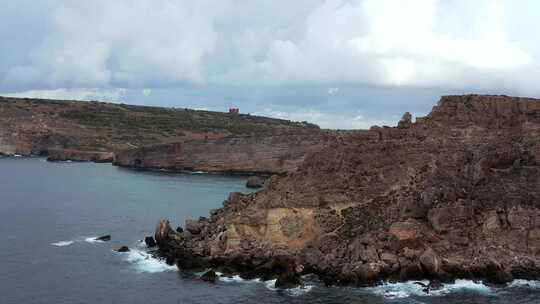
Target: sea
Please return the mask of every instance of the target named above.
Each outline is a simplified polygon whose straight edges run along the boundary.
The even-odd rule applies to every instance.
[[[220,207],[231,191],[250,192],[245,186],[245,177],[199,173],[181,173],[136,171],[105,164],[66,162],[48,162],[42,158],[2,157],[0,161],[0,303],[184,303],[258,303],[367,303],[453,303],[458,304],[483,303],[540,303],[540,281],[515,281],[504,287],[489,286],[478,282],[459,280],[427,295],[416,282],[388,283],[373,287],[325,287],[313,277],[306,277],[304,286],[292,289],[276,289],[273,285],[274,281],[244,280],[238,277],[221,276],[215,285],[199,279],[200,273],[185,273],[154,257],[141,240],[146,236],[152,235],[159,218],[166,218],[176,225],[182,225],[186,219],[207,216],[209,209]],[[96,236],[111,235],[112,239],[108,242],[95,241]],[[121,246],[127,246],[132,250],[123,254],[114,251]]]

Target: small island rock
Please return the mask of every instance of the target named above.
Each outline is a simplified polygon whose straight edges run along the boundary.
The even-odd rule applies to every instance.
[[[122,246],[115,251],[119,252],[128,252],[131,250],[126,246]]]
[[[104,235],[102,236],[96,237],[95,240],[98,241],[110,241],[111,239],[111,235]]]
[[[258,176],[252,176],[248,178],[246,183],[246,187],[251,188],[259,188],[263,187],[264,183],[264,179]]]

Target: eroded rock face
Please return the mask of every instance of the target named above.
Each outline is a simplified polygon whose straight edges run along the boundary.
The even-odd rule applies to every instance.
[[[263,177],[255,176],[251,176],[247,179],[246,183],[246,187],[251,188],[259,188],[263,187],[265,180]]]
[[[116,153],[114,164],[120,166],[147,169],[159,169],[215,172],[241,173],[282,174],[295,171],[302,162],[307,154],[319,151],[329,142],[335,140],[334,132],[325,132],[317,130],[310,130],[309,132],[299,133],[285,132],[267,135],[257,135],[235,136],[216,139],[195,140],[191,141],[162,144],[127,150]],[[247,183],[256,187],[262,186],[261,182],[255,183]]]
[[[316,273],[326,284],[372,284],[384,279],[403,280],[425,278],[440,280],[455,278],[480,278],[498,284],[515,278],[540,279],[540,100],[485,95],[444,96],[428,116],[412,121],[406,114],[399,128],[374,128],[341,136],[319,152],[309,154],[295,173],[270,179],[263,190],[249,195],[232,193],[221,208],[212,211],[211,217],[198,220],[198,233],[178,233],[171,229],[167,221],[160,222],[156,235],[160,251],[182,267],[208,265],[225,268],[247,275],[281,275],[285,272],[291,277],[295,268],[297,274]],[[284,257],[292,264],[286,268],[274,266]]]
[[[73,161],[90,162],[103,163],[112,162],[114,157],[114,153],[110,152],[83,151],[77,150],[53,149],[49,149],[47,159],[49,161],[66,161],[70,160]]]

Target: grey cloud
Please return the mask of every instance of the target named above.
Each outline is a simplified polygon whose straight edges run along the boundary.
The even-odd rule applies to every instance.
[[[535,12],[540,8],[536,1],[468,0],[445,1],[439,0],[345,0],[249,1],[117,0],[73,1],[45,0],[37,1],[21,0],[2,3],[0,36],[3,46],[0,50],[0,93],[22,92],[18,96],[48,96],[124,100],[141,103],[204,108],[220,110],[234,104],[249,112],[298,119],[306,117],[324,126],[351,127],[392,120],[408,109],[419,114],[426,113],[441,94],[456,93],[499,93],[538,96],[540,92],[535,82],[540,75],[540,44],[533,37],[540,29]]]

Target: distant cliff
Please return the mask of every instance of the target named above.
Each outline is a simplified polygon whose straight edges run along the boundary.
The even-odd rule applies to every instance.
[[[0,154],[19,154],[24,155],[37,154],[46,155],[54,151],[53,159],[73,158],[77,160],[92,160],[96,155],[100,159],[112,160],[99,152],[109,153],[152,144],[187,141],[197,139],[211,140],[228,136],[278,134],[283,132],[294,133],[303,133],[318,129],[316,125],[242,114],[233,114],[185,109],[154,107],[98,102],[52,100],[0,97]]]
[[[368,131],[350,133],[315,153],[310,153],[296,171],[286,176],[270,178],[264,190],[251,194],[232,193],[221,209],[212,210],[210,216],[186,222],[185,231],[181,233],[172,230],[168,221],[162,220],[156,230],[156,238],[162,255],[182,268],[213,267],[225,272],[236,272],[246,276],[278,277],[278,284],[297,283],[301,274],[315,273],[328,284],[372,284],[385,280],[478,278],[494,283],[503,283],[513,279],[540,279],[540,100],[502,96],[463,95],[443,97],[428,116],[413,120],[408,112],[395,128],[373,128]]]
[[[197,170],[211,172],[278,174],[293,172],[303,161],[307,154],[319,151],[325,146],[336,139],[334,132],[326,131],[313,131],[305,134],[285,133],[273,135],[257,135],[231,136],[217,139],[195,140],[185,142],[154,145],[135,149],[125,150],[116,154],[114,164],[116,165],[137,168],[154,169],[161,168],[175,170]]]

